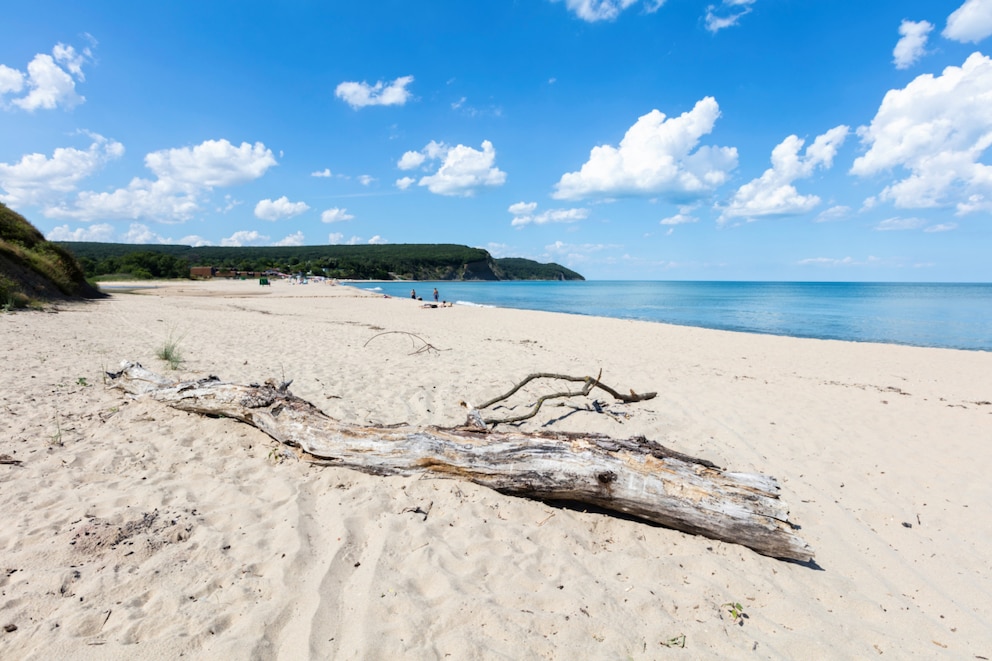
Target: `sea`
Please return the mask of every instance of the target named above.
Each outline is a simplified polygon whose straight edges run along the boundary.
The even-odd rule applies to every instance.
[[[653,281],[594,281],[408,282],[349,283],[359,287],[395,297],[409,297],[413,288],[424,301],[433,300],[433,288],[438,287],[440,299],[459,305],[491,306],[639,320],[705,328],[796,337],[884,343],[992,352],[992,283],[721,282]]]

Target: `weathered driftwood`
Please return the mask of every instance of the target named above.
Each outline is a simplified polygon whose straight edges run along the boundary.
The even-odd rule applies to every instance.
[[[306,401],[289,394],[286,384],[239,385],[220,382],[216,377],[179,383],[151,372],[134,363],[125,363],[121,371],[110,375],[115,386],[133,394],[144,394],[179,410],[236,419],[251,424],[278,441],[338,465],[373,474],[388,475],[431,474],[470,481],[507,494],[545,500],[570,501],[619,512],[682,531],[748,547],[763,555],[806,562],[812,560],[813,552],[794,530],[774,478],[762,475],[727,472],[708,462],[683,455],[644,438],[615,439],[600,435],[547,432],[533,433],[500,433],[464,428],[363,427],[344,424],[331,418]]]

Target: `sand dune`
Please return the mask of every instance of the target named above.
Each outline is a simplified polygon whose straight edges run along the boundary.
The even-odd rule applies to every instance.
[[[748,335],[627,321],[472,307],[433,309],[343,286],[212,282],[168,284],[116,294],[107,300],[0,316],[0,454],[22,463],[0,465],[0,628],[0,659],[311,658],[575,659],[580,658],[992,658],[992,562],[992,485],[992,354]],[[171,337],[185,358],[175,376],[215,375],[237,383],[293,379],[292,391],[339,419],[355,424],[453,425],[465,418],[460,401],[484,401],[534,370],[594,375],[617,388],[660,392],[653,401],[607,407],[610,415],[552,406],[522,427],[598,432],[620,437],[642,435],[732,469],[775,475],[820,568],[768,559],[747,549],[632,521],[504,496],[474,485],[447,480],[371,476],[307,463],[246,424],[188,414],[105,387],[102,374],[126,358],[172,374],[156,353]],[[741,603],[745,617],[734,620],[726,603]],[[414,353],[418,343],[413,334],[440,350]]]

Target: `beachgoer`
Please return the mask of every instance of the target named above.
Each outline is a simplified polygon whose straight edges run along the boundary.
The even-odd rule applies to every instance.
[[[414,289],[412,289],[411,292],[411,299],[417,300],[416,299],[416,293]]]
[[[439,297],[439,293],[437,289],[438,288],[434,288],[433,293],[433,295],[435,303],[438,302]]]

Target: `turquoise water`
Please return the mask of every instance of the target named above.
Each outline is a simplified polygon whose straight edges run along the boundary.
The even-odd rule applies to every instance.
[[[357,284],[362,288],[408,298],[413,287],[424,300],[432,298],[433,287],[438,287],[441,299],[459,303],[633,319],[726,330],[802,337],[992,351],[992,284],[716,282],[611,281],[543,282],[400,282]]]

